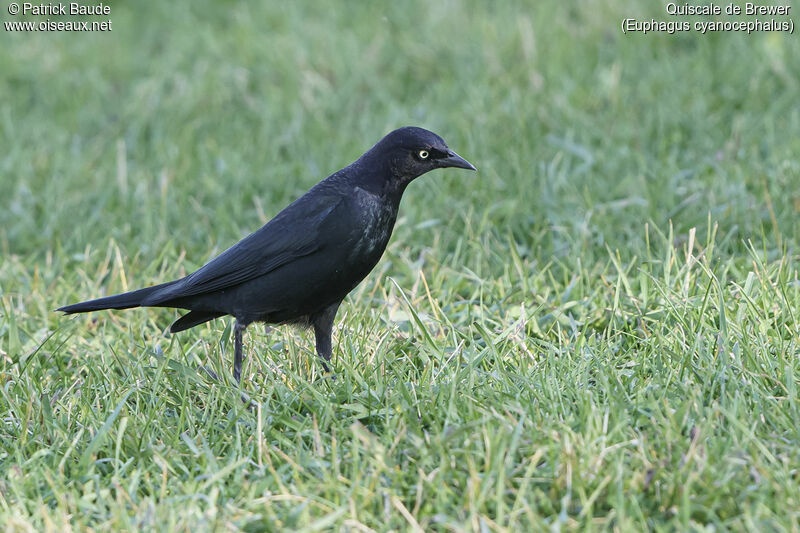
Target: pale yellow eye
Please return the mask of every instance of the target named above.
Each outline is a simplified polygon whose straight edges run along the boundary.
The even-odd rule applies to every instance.
[[[423,160],[427,159],[429,156],[429,152],[426,150],[420,150],[418,153],[419,158]]]

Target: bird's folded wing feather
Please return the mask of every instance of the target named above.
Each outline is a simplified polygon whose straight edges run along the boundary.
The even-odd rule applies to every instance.
[[[315,252],[320,247],[319,232],[326,219],[341,201],[341,197],[317,197],[311,202],[298,202],[288,207],[267,224],[218,256],[196,271],[160,294],[154,295],[154,299],[163,300],[191,296],[229,288],[266,274],[299,258]]]

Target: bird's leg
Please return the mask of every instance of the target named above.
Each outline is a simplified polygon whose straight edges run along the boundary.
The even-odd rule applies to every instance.
[[[332,353],[332,343],[331,339],[334,319],[341,302],[337,302],[310,317],[314,328],[317,354],[322,360],[323,369],[327,372],[331,371],[326,363],[330,361]]]
[[[237,384],[240,383],[242,362],[243,358],[243,333],[247,326],[246,324],[241,322],[237,319],[234,326],[234,367],[233,374]]]

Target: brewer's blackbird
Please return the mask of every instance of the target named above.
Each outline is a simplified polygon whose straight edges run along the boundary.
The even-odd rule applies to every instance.
[[[404,127],[391,132],[353,163],[324,179],[258,230],[231,247],[196,271],[181,279],[142,289],[66,306],[58,309],[68,314],[107,309],[123,309],[137,307],[170,307],[190,310],[169,327],[172,333],[181,331],[225,315],[235,317],[234,377],[239,383],[241,373],[243,332],[250,323],[257,321],[280,324],[290,323],[314,328],[317,352],[326,371],[332,352],[331,336],[334,318],[343,298],[359,284],[378,262],[391,236],[402,194],[412,180],[431,170],[448,167],[476,170],[474,166],[448,148],[443,139],[434,133],[418,127]]]

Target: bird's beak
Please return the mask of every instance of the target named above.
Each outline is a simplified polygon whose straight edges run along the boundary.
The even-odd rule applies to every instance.
[[[477,169],[470,163],[464,159],[452,150],[448,150],[447,154],[448,157],[439,160],[439,166],[444,167],[450,167],[466,169],[476,171]]]

